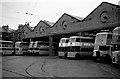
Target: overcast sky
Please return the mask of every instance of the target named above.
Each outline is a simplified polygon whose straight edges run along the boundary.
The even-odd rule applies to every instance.
[[[108,2],[115,4],[118,4],[119,0],[4,0],[0,1],[0,26],[5,25],[10,25],[8,26],[12,29],[17,29],[19,24],[25,24],[25,22],[31,22],[31,24],[30,25],[34,27],[35,26],[36,26],[39,21],[42,20],[47,20],[51,22],[55,22],[54,23],[65,13],[72,15],[83,17],[85,17],[99,5],[103,2],[103,1]]]

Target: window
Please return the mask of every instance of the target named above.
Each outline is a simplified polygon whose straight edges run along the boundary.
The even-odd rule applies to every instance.
[[[76,42],[80,42],[80,38],[76,38]]]
[[[67,39],[66,42],[67,43],[70,41]]]
[[[90,42],[94,43],[94,39],[81,39],[81,42]]]
[[[68,42],[75,42],[75,38],[70,38],[70,41]]]
[[[70,47],[67,47],[67,52],[70,52]]]
[[[118,38],[117,42],[120,42],[120,36],[118,36]]]
[[[111,39],[112,39],[112,34],[108,34],[108,38]]]
[[[76,52],[80,52],[80,46],[75,46],[75,50]]]
[[[65,43],[65,40],[61,40],[61,43]]]
[[[81,48],[81,52],[93,52],[93,49],[95,48]]]
[[[71,49],[71,52],[74,52],[75,48],[73,45],[70,49]]]
[[[110,46],[99,46],[99,50],[103,51],[107,51],[110,50]]]
[[[120,50],[120,44],[116,45],[113,45],[113,51],[117,51]]]
[[[60,46],[58,50],[61,51],[61,47]]]

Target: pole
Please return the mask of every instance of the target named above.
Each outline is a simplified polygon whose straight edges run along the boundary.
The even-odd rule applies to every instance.
[[[54,55],[53,52],[53,37],[51,36],[49,36],[49,56],[53,56]]]

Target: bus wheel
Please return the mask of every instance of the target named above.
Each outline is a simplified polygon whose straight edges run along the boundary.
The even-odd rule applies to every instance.
[[[80,54],[76,54],[75,57],[75,59],[78,59],[76,60],[81,59],[80,56]]]

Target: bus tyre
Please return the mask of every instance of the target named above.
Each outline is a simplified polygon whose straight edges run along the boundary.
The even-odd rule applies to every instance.
[[[76,54],[75,57],[76,60],[81,59],[80,56],[80,54]]]

